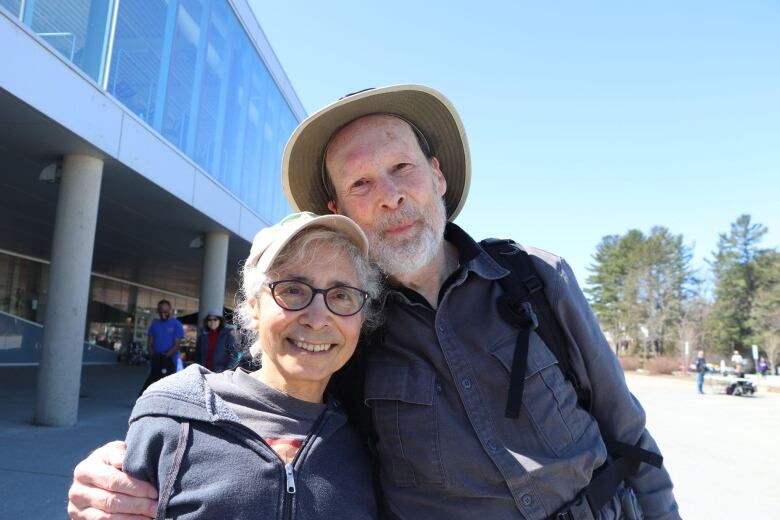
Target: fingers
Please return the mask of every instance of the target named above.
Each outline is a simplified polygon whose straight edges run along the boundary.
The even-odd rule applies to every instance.
[[[108,514],[96,509],[75,510],[69,503],[68,510],[69,517],[73,520],[149,520],[150,517],[136,515],[118,514]]]
[[[157,491],[150,483],[137,479],[125,474],[121,470],[123,463],[126,447],[122,441],[116,441],[105,445],[94,452],[86,459],[80,462],[74,470],[74,483],[80,483],[85,488],[91,488],[114,492],[140,498],[157,499]]]
[[[104,460],[108,463],[117,468],[122,469],[127,446],[124,441],[112,441],[103,446],[91,454],[90,457],[95,456]]]
[[[156,514],[157,501],[149,498],[140,498],[118,493],[114,493],[99,488],[84,485],[78,482],[74,482],[69,491],[69,496],[68,512],[72,519],[96,520],[103,519],[119,520],[132,518],[136,520],[154,518]]]
[[[94,520],[103,519],[115,520],[152,518],[156,515],[157,501],[157,491],[150,483],[130,477],[121,471],[126,449],[126,444],[118,440],[101,447],[84,460],[79,463],[74,470],[74,480],[68,494],[69,499],[68,512],[72,519]]]

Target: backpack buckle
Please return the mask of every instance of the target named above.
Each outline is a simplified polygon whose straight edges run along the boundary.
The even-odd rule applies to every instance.
[[[520,302],[519,305],[513,304],[510,298],[506,295],[499,296],[499,310],[505,320],[527,328],[530,330],[536,330],[539,325],[539,319],[533,308],[532,304],[526,301]]]
[[[594,520],[594,514],[585,496],[584,495],[580,495],[572,502],[554,514],[554,520]]]

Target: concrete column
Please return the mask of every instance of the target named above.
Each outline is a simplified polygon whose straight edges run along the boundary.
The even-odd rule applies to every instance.
[[[55,220],[47,298],[44,320],[42,355],[38,375],[34,422],[41,425],[64,426],[76,424],[77,416],[86,318],[89,296],[90,279],[103,164],[103,160],[83,155],[69,155],[64,158]]]
[[[229,235],[224,232],[208,232],[205,237],[199,305],[199,319],[198,324],[200,325],[210,309],[220,310],[223,308],[224,301]]]

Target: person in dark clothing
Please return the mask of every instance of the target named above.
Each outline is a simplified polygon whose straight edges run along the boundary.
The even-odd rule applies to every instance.
[[[696,364],[697,382],[697,390],[699,394],[704,394],[703,390],[704,378],[706,371],[706,364],[703,350],[699,350],[697,354]]]
[[[225,327],[224,318],[221,312],[216,310],[210,310],[203,321],[203,326],[199,331],[196,344],[196,351],[195,362],[214,372],[220,372],[233,367],[238,348],[235,338],[231,332]]]

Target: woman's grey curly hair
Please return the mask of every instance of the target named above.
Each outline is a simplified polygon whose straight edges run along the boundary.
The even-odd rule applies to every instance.
[[[313,226],[302,231],[289,242],[276,257],[267,272],[263,272],[255,265],[245,266],[240,270],[241,278],[240,288],[234,320],[241,329],[245,340],[244,345],[250,344],[249,351],[255,363],[260,361],[261,348],[257,341],[257,332],[251,325],[254,318],[254,313],[249,301],[256,298],[265,283],[275,280],[279,272],[291,265],[306,265],[316,259],[321,261],[324,253],[323,244],[335,245],[328,254],[334,259],[342,252],[346,252],[356,269],[360,288],[369,294],[369,300],[361,311],[362,321],[362,333],[367,333],[375,329],[381,322],[381,313],[376,302],[382,289],[381,276],[377,268],[370,263],[362,254],[359,248],[344,235],[325,227]]]

